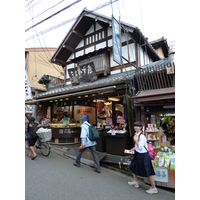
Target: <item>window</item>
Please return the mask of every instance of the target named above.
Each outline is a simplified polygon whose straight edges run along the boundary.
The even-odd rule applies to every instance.
[[[93,43],[102,39],[105,38],[105,31],[104,30],[100,30],[100,32],[98,31],[97,33],[89,35],[90,36],[86,36],[85,41],[85,45],[87,45]]]
[[[102,40],[104,37],[104,31],[102,31]]]

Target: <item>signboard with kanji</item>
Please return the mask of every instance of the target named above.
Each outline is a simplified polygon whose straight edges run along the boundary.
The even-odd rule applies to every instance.
[[[95,112],[96,114],[96,107],[84,106],[75,105],[74,108],[74,120],[78,121],[77,120],[81,121],[80,120],[80,118],[82,114],[87,115],[88,119],[88,122],[92,124],[96,124],[97,123],[96,120],[98,118],[94,117],[96,116]]]
[[[78,67],[80,68],[76,68],[68,69],[68,71],[72,85],[77,85],[81,83],[79,82],[92,82],[96,80],[97,80],[97,76],[94,64],[95,63],[92,62],[85,64],[81,66]]]
[[[29,83],[27,72],[25,69],[25,100],[32,99],[31,89]]]

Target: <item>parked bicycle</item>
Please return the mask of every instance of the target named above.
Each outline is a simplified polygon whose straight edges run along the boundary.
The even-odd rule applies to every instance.
[[[48,156],[50,154],[51,148],[49,140],[50,141],[52,137],[52,134],[51,129],[43,128],[39,128],[36,133],[38,135],[38,139],[35,145],[36,147],[36,149],[40,149],[40,152],[43,154],[41,155]],[[26,139],[25,147],[28,149],[29,149],[29,147]]]

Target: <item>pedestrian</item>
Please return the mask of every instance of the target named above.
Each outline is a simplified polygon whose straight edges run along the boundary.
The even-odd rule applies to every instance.
[[[133,181],[132,182],[128,182],[128,184],[137,188],[139,187],[138,179],[137,176],[146,177],[148,177],[149,180],[151,185],[150,189],[149,189],[145,191],[149,194],[155,194],[159,192],[155,186],[155,182],[153,176],[154,174],[155,176],[155,172],[152,165],[151,159],[147,150],[148,149],[147,144],[147,140],[142,130],[142,123],[138,121],[134,123],[134,130],[136,131],[134,137],[133,135],[133,139],[135,143],[135,147],[130,150],[133,151],[134,151],[134,157],[130,165],[130,169],[132,172],[133,177]],[[145,148],[146,146],[146,150]]]
[[[35,154],[34,146],[38,138],[37,133],[36,135],[37,127],[37,123],[35,122],[35,118],[33,117],[32,116],[29,120],[28,129],[29,134],[30,132],[30,139],[28,140],[29,144],[29,154],[26,156],[31,157],[31,154],[33,154],[33,158],[32,156],[31,160],[34,160],[37,156],[36,152]]]
[[[29,139],[28,127],[29,121],[30,118],[26,115],[26,107],[25,109],[25,141]]]
[[[88,123],[88,117],[85,115],[81,115],[80,120],[82,125],[81,126],[81,132],[80,136],[81,140],[81,146],[79,147],[77,156],[74,162],[74,165],[78,167],[80,167],[80,160],[83,152],[88,148],[89,148],[93,156],[94,162],[94,171],[98,173],[100,173],[101,172],[99,160],[96,150],[96,141],[91,141],[88,136],[89,136],[89,127],[90,123]]]

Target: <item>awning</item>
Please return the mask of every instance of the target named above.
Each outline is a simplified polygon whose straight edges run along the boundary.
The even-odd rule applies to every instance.
[[[170,99],[174,99],[175,97],[175,87],[170,87],[172,88],[155,89],[153,90],[149,90],[141,91],[136,97],[136,95],[130,98],[134,99],[133,98],[135,99],[135,103],[144,102],[154,101],[161,100]]]
[[[112,93],[116,88],[116,86],[108,86],[110,87],[106,87],[94,89],[85,91],[86,90],[78,92],[73,92],[66,94],[61,95],[57,95],[50,97],[38,99],[37,100],[33,99],[33,100],[28,102],[28,101],[24,103],[27,104],[37,104],[38,102],[49,101],[57,99],[65,98],[79,95],[83,95],[84,93],[84,95],[88,94],[104,92],[108,92]]]
[[[116,87],[113,87],[117,89],[124,88],[125,90],[125,84],[128,78],[127,75],[128,72],[128,76],[131,77],[133,76],[134,70],[131,70],[131,71],[120,73],[112,75],[109,75],[105,77],[98,78],[96,81],[92,82],[81,83],[81,84],[74,86],[70,85],[66,85],[61,87],[58,87],[54,89],[53,88],[50,90],[46,92],[38,94],[34,97],[36,103],[38,101],[43,101],[43,99],[48,100],[52,99],[56,99],[73,95],[77,95],[86,94],[90,92],[94,92],[94,90],[97,92],[102,90],[106,90],[106,88],[110,88],[114,86]]]

